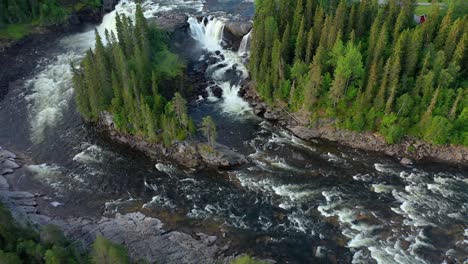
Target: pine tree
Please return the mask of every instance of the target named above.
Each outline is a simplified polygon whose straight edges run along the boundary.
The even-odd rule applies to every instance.
[[[322,71],[324,62],[325,50],[321,46],[317,48],[317,52],[314,57],[311,67],[308,84],[304,90],[304,104],[303,109],[310,110],[313,105],[317,103],[320,94],[322,89]]]
[[[294,12],[292,30],[292,35],[297,35],[299,31],[299,29],[303,23],[302,21],[304,17],[303,18],[304,10],[304,5],[303,0],[297,0],[296,3],[296,7]]]
[[[201,130],[203,134],[207,139],[211,147],[214,147],[216,143],[217,137],[216,125],[211,116],[208,116],[203,118]]]
[[[313,28],[311,28],[308,33],[307,36],[307,41],[305,57],[305,63],[309,64],[310,63],[311,63],[314,52],[315,54],[314,39],[314,33]]]
[[[306,36],[304,26],[305,28],[305,19],[303,18],[300,26],[296,40],[295,55],[295,61],[303,61],[304,57],[304,52],[306,47],[305,47],[307,43],[306,42]]]
[[[452,17],[453,9],[451,8],[450,7],[447,13],[444,17],[439,28],[436,38],[434,42],[435,46],[440,49],[444,47],[446,42],[447,38],[452,22]]]

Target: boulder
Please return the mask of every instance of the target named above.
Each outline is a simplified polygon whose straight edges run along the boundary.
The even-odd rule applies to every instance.
[[[239,167],[247,163],[247,161],[245,157],[237,152],[222,145],[217,144],[214,148],[208,145],[204,144],[199,144],[198,148],[201,156],[205,164],[211,167],[215,167],[219,169],[234,169]]]
[[[242,39],[242,37],[249,33],[253,26],[253,23],[250,21],[232,21],[225,24],[225,30],[232,34],[234,36],[238,38]]]
[[[7,150],[3,149],[0,148],[0,158],[3,158],[7,159],[11,158],[15,159],[16,157],[17,156],[13,153]]]
[[[2,176],[0,176],[0,191],[7,191],[9,189],[9,185],[6,179]]]
[[[410,159],[406,158],[404,158],[400,160],[400,164],[405,165],[412,165],[413,163]]]
[[[184,13],[172,11],[168,11],[166,12],[162,12],[157,14],[156,17],[150,19],[148,22],[155,25],[159,28],[170,32],[173,32],[180,29],[186,28],[188,26],[187,19],[188,21],[188,16]]]
[[[103,11],[106,12],[110,12],[114,9],[115,5],[117,5],[119,1],[120,0],[104,0],[102,1],[103,5]]]
[[[278,111],[274,111],[268,110],[264,113],[264,118],[270,121],[276,121],[280,119],[280,113]]]
[[[223,92],[222,88],[220,88],[220,87],[216,85],[216,86],[211,87],[211,89],[213,93],[213,95],[219,98],[222,98]]]
[[[1,165],[0,163],[0,166],[4,169],[13,169],[13,170],[21,167],[16,163],[8,159],[6,159],[6,161],[5,159]]]
[[[225,45],[227,48],[231,48],[234,50],[238,50],[240,46],[243,36],[244,36],[249,33],[249,32],[252,28],[252,22],[248,21],[231,21],[233,22],[228,22],[225,26],[223,34],[223,38]]]
[[[10,169],[4,169],[0,171],[0,175],[5,175],[10,174],[14,172],[14,170]]]

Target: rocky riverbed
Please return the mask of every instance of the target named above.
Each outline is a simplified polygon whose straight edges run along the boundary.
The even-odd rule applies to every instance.
[[[402,164],[407,164],[412,163],[411,159],[416,160],[432,160],[455,164],[465,165],[468,164],[468,148],[463,146],[449,145],[435,145],[413,138],[407,137],[397,144],[387,144],[382,136],[369,132],[358,132],[340,129],[334,126],[332,120],[322,120],[311,126],[307,120],[303,120],[299,117],[294,115],[279,107],[271,107],[264,103],[253,87],[252,82],[245,82],[239,94],[251,105],[255,114],[268,120],[277,123],[286,128],[298,137],[305,140],[323,139],[354,148],[369,151],[374,151],[381,152],[393,157],[400,159]]]
[[[83,249],[89,248],[96,236],[101,235],[114,242],[125,245],[132,260],[144,260],[154,263],[226,263],[230,262],[235,256],[226,256],[225,252],[229,249],[229,245],[219,241],[217,236],[212,236],[199,232],[190,235],[182,232],[166,229],[159,219],[146,216],[140,212],[121,214],[117,213],[114,217],[100,217],[95,218],[83,217],[61,218],[41,213],[38,202],[42,195],[23,191],[15,191],[10,185],[7,178],[13,178],[20,177],[27,168],[23,167],[22,160],[10,151],[0,148],[0,200],[10,209],[15,220],[21,224],[34,226],[38,228],[48,224],[53,224],[59,226],[68,238],[77,241]]]

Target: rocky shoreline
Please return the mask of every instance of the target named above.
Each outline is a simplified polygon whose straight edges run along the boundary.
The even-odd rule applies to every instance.
[[[246,81],[239,93],[239,96],[243,97],[252,107],[255,114],[270,121],[275,122],[289,130],[296,136],[304,140],[322,139],[326,140],[357,149],[380,152],[399,159],[402,164],[408,165],[412,163],[412,160],[419,161],[434,161],[457,165],[468,166],[468,148],[463,146],[449,145],[435,145],[413,138],[405,138],[400,143],[391,145],[386,143],[383,137],[377,134],[369,132],[358,132],[340,129],[333,126],[333,123],[329,121],[321,121],[313,126],[309,126],[306,122],[301,122],[300,118],[279,107],[271,107],[264,103],[254,88],[252,82]]]
[[[195,140],[188,140],[180,142],[175,142],[171,147],[166,147],[159,143],[151,143],[132,135],[121,133],[116,130],[111,113],[102,113],[99,122],[92,124],[98,131],[108,137],[113,141],[118,143],[123,144],[143,153],[152,159],[157,160],[164,158],[168,159],[188,169],[197,171],[208,168],[227,170],[239,168],[248,162],[244,156],[225,146],[218,144],[213,147],[211,147],[204,143],[201,143]]]
[[[87,250],[93,242],[96,236],[100,235],[114,242],[126,246],[130,257],[134,261],[145,260],[151,263],[161,263],[174,264],[185,263],[190,264],[207,263],[228,263],[237,257],[226,255],[230,245],[219,240],[217,236],[212,236],[199,232],[190,235],[182,232],[165,229],[164,225],[159,219],[146,216],[140,212],[121,214],[117,213],[114,217],[100,217],[92,218],[86,217],[60,218],[43,214],[38,207],[38,199],[41,199],[41,195],[23,191],[12,190],[7,178],[21,177],[25,169],[21,165],[21,159],[11,152],[0,148],[0,201],[9,208],[15,220],[20,224],[37,228],[49,224],[57,225],[69,239],[76,241],[81,249]]]

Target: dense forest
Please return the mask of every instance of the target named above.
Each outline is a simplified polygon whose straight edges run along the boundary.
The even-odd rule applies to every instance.
[[[86,6],[97,7],[101,7],[101,0],[85,0],[75,1],[74,5],[69,4],[72,1],[58,0],[0,0],[0,27],[3,25],[21,23],[29,23],[33,22],[41,25],[62,22],[73,9],[79,9]]]
[[[18,40],[35,31],[35,29],[39,27],[66,23],[71,14],[87,8],[100,8],[102,4],[100,0],[0,0],[0,40]]]
[[[46,225],[38,232],[34,229],[30,228],[26,228],[16,224],[10,213],[3,204],[0,203],[0,263],[11,264],[19,264],[23,263],[34,264],[59,264],[63,263],[76,264],[81,263],[100,264],[104,263],[113,264],[124,264],[129,262],[126,250],[121,246],[115,244],[101,237],[96,238],[90,253],[81,251],[69,241],[65,237],[58,227],[51,225]]]
[[[106,32],[105,37],[107,45],[105,47],[102,40],[96,30],[96,43],[94,52],[90,49],[79,67],[74,69],[74,86],[78,110],[87,121],[97,121],[103,111],[112,113],[116,127],[119,131],[139,136],[150,142],[162,142],[166,145],[170,145],[173,140],[183,140],[195,131],[195,127],[187,112],[187,103],[183,96],[189,92],[185,81],[185,67],[180,58],[168,49],[168,35],[153,26],[149,26],[143,15],[140,4],[136,8],[135,23],[128,17],[121,15],[116,15],[117,36],[112,32]]]
[[[312,125],[324,120],[342,128],[360,131],[376,131],[383,135],[389,144],[398,142],[406,135],[414,136],[436,144],[450,143],[468,145],[468,53],[466,49],[468,42],[468,21],[466,8],[461,10],[465,4],[441,10],[439,5],[433,4],[425,23],[419,24],[414,21],[415,0],[389,0],[387,4],[379,4],[377,0],[348,1],[294,0],[257,0],[250,65],[253,82],[258,92],[268,104],[284,106]]]

